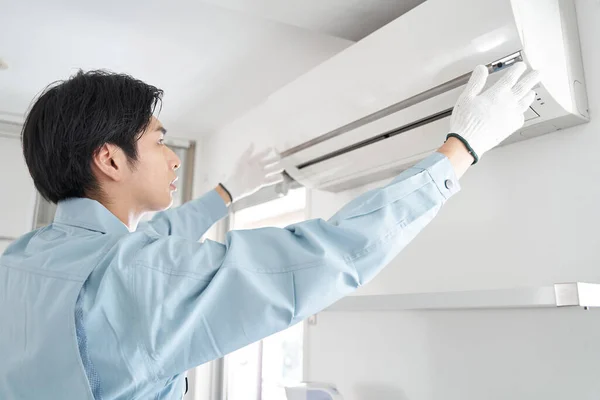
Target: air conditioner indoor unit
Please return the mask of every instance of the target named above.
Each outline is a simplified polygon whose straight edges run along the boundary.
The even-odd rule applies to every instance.
[[[491,73],[488,83],[492,84],[516,61],[523,60],[528,67],[543,71],[543,80],[536,88],[536,101],[526,113],[526,126],[506,140],[505,144],[533,137],[586,122],[589,118],[574,0],[428,0],[357,43],[349,47],[272,94],[265,102],[236,121],[236,126],[252,130],[259,129],[272,137],[278,150],[282,153],[285,172],[306,187],[339,191],[392,176],[434,151],[445,139],[453,106],[475,66],[479,64],[487,64]]]

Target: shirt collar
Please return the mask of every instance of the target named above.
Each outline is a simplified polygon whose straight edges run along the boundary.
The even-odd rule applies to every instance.
[[[103,233],[113,234],[118,233],[129,233],[127,226],[122,222],[99,202],[88,198],[70,198],[59,202],[57,206],[54,222],[86,229]]]

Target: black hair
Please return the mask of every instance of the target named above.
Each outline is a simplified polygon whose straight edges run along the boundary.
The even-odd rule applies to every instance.
[[[100,189],[91,167],[92,157],[105,144],[114,144],[122,149],[133,167],[138,156],[136,142],[147,127],[158,104],[162,104],[163,91],[127,75],[98,70],[85,72],[81,71],[64,81],[55,82],[47,87],[34,103],[26,118],[21,137],[24,157],[36,188],[44,198],[54,203],[73,197],[87,197],[93,194],[100,196]]]

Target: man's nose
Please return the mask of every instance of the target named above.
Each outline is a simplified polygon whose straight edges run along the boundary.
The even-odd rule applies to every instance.
[[[169,149],[171,153],[171,163],[170,161],[171,167],[174,171],[175,170],[179,169],[181,165],[181,160],[175,152],[171,149]]]

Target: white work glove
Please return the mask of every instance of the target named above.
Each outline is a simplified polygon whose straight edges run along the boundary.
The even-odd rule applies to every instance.
[[[486,83],[488,75],[488,68],[482,65],[477,66],[454,108],[450,123],[450,133],[447,137],[456,137],[464,143],[474,157],[476,163],[483,154],[496,146],[524,125],[524,113],[535,99],[535,93],[532,89],[540,80],[540,74],[536,71],[531,72],[519,80],[527,68],[521,61],[510,68],[495,85],[481,93]]]
[[[280,158],[278,154],[270,148],[255,155],[251,144],[238,161],[234,174],[221,184],[229,194],[231,198],[232,202],[237,201],[254,193],[262,188],[276,183],[281,181],[281,175],[277,173],[283,171],[278,162]],[[276,155],[268,157],[272,152]]]

